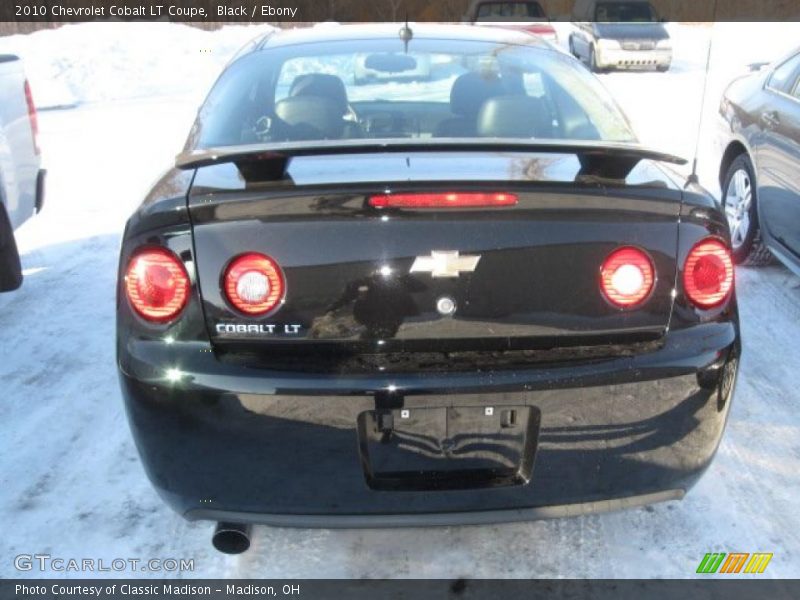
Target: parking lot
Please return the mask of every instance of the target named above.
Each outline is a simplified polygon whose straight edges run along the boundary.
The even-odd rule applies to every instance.
[[[800,337],[800,279],[781,266],[736,269],[744,351],[738,387],[725,437],[712,467],[683,501],[609,514],[517,524],[417,529],[348,530],[255,528],[252,550],[236,558],[219,554],[210,546],[211,523],[188,523],[165,507],[147,481],[129,432],[119,392],[114,361],[115,281],[119,243],[124,223],[158,173],[168,166],[181,146],[202,91],[187,85],[165,93],[104,99],[39,113],[42,146],[49,174],[46,208],[17,232],[26,280],[21,290],[0,296],[0,515],[6,527],[0,539],[1,577],[42,576],[38,571],[18,572],[13,563],[14,555],[42,553],[64,558],[192,558],[195,571],[169,574],[197,577],[691,577],[705,552],[774,552],[766,577],[794,577],[800,570],[800,427],[797,341]],[[696,140],[708,31],[686,27],[676,39],[676,62],[669,73],[616,73],[601,75],[647,144],[691,157]],[[739,43],[733,26],[724,26],[712,58],[720,63],[709,82],[706,115],[712,115],[725,82],[745,65],[787,45],[773,37]],[[714,190],[717,159],[710,139],[701,136],[700,180]],[[136,572],[136,576],[160,576],[164,573]],[[50,573],[49,576],[82,576],[78,573]],[[95,575],[134,575],[131,571]]]

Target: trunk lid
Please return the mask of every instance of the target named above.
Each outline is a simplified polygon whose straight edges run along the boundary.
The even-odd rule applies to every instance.
[[[476,154],[458,152],[359,154],[293,157],[281,180],[248,182],[247,170],[230,163],[198,167],[189,199],[195,242],[197,272],[209,335],[216,344],[241,343],[256,348],[281,343],[304,348],[360,344],[382,351],[421,349],[459,350],[603,344],[654,339],[662,336],[669,322],[676,271],[677,227],[681,193],[652,160],[637,161],[621,178],[609,179],[588,171],[575,154],[499,152]],[[245,252],[265,253],[280,264],[287,285],[284,303],[265,317],[248,317],[236,312],[225,298],[221,282],[228,261]],[[611,305],[599,291],[599,273],[602,262],[615,248],[636,245],[651,256],[657,274],[652,295],[640,308],[623,311]],[[502,192],[518,194],[517,205],[489,208],[403,209],[369,207],[368,196],[388,192]]]

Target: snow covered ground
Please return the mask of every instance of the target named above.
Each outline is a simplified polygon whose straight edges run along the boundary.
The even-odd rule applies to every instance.
[[[713,466],[683,501],[612,514],[509,525],[393,530],[316,530],[256,527],[252,550],[236,558],[217,554],[210,545],[211,524],[185,522],[164,506],[146,480],[130,436],[119,395],[114,364],[114,286],[118,246],[123,225],[149,185],[180,149],[200,97],[237,46],[257,33],[258,28],[230,27],[211,34],[177,25],[88,24],[0,39],[0,51],[13,47],[26,58],[34,92],[47,104],[74,107],[40,112],[41,141],[49,171],[46,210],[17,231],[26,277],[21,290],[0,296],[0,518],[6,524],[0,540],[0,577],[41,576],[40,572],[16,572],[12,558],[19,554],[45,553],[64,558],[194,558],[196,577],[690,577],[706,551],[761,551],[775,554],[765,576],[790,577],[800,572],[800,426],[796,340],[800,338],[800,280],[782,267],[737,270],[745,352],[737,393],[726,434]],[[600,76],[628,113],[645,142],[690,157],[694,146],[708,33],[715,34],[707,108],[713,113],[725,82],[748,63],[781,55],[800,39],[797,24],[731,25],[708,27],[674,27],[676,62],[669,74],[617,73]],[[700,160],[702,180],[712,185],[718,159],[704,141]]]
[[[161,22],[144,25],[140,23],[87,23],[54,29],[44,29],[29,35],[17,35],[0,38],[0,48],[23,57],[37,105],[43,107],[72,106],[79,103],[171,96],[184,93],[204,95],[222,67],[246,41],[274,28],[269,25],[233,25],[211,32],[187,26]]]

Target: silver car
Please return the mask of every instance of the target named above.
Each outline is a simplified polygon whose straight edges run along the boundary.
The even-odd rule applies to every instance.
[[[572,54],[586,63],[594,73],[612,69],[668,71],[672,61],[672,43],[668,32],[650,3],[643,0],[608,1],[604,0],[576,0],[573,12],[574,31],[569,36],[569,49]]]

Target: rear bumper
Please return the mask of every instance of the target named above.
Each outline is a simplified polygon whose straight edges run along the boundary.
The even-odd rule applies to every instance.
[[[354,515],[274,514],[238,512],[210,509],[191,509],[184,516],[189,520],[209,520],[221,522],[250,523],[281,527],[374,528],[477,525],[492,524],[571,517],[589,514],[596,514],[639,507],[666,501],[683,499],[685,490],[678,489],[616,499],[572,504],[501,510],[479,510],[464,512],[449,512],[408,514],[383,514],[379,515],[363,514]]]
[[[120,340],[119,355],[122,388],[131,427],[148,476],[164,499],[178,512],[191,519],[214,519],[288,525],[341,527],[474,523],[521,520],[597,512],[681,497],[709,465],[719,444],[729,409],[732,389],[715,376],[739,350],[738,329],[734,323],[710,323],[666,335],[663,347],[647,354],[564,366],[486,373],[419,374],[398,376],[318,376],[296,373],[278,373],[223,365],[201,344],[168,344],[131,338]],[[392,388],[394,405],[411,410],[435,407],[529,406],[540,411],[541,419],[531,478],[519,485],[450,490],[379,490],[367,485],[356,424],[360,414],[386,401],[385,390]]]

